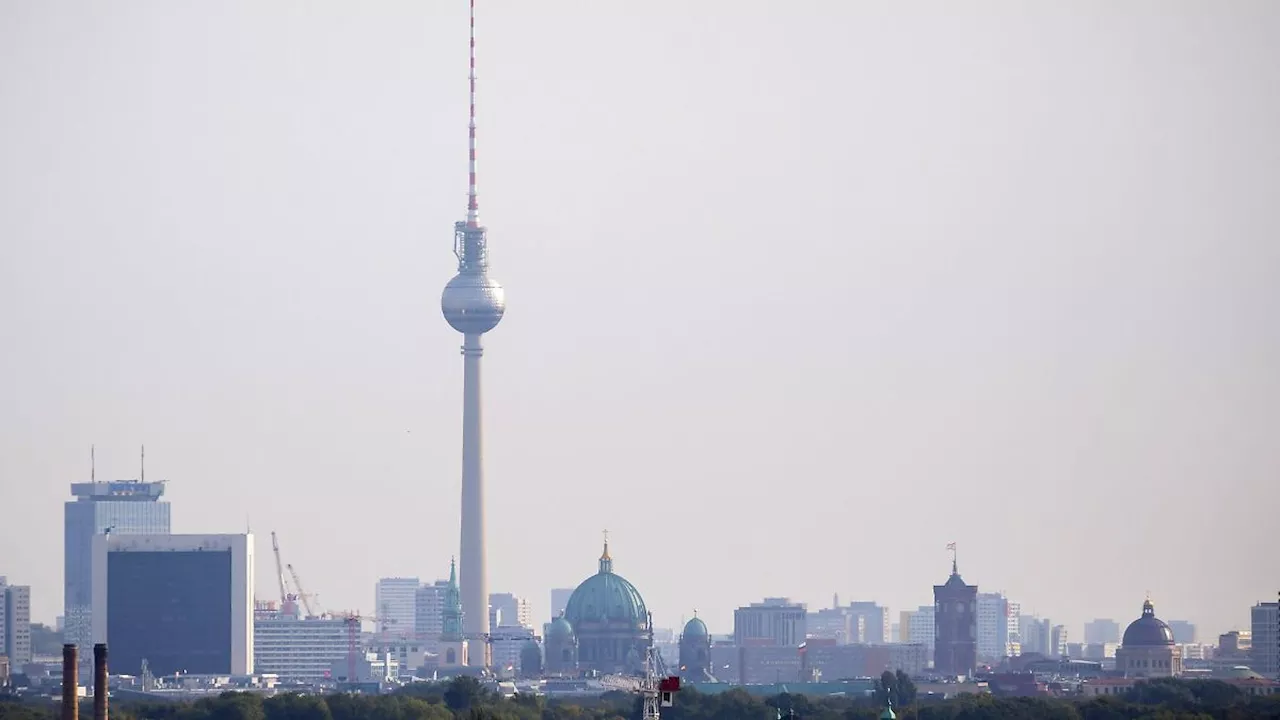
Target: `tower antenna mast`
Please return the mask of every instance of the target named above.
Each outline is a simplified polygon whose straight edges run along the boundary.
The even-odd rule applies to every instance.
[[[469,184],[466,223],[468,228],[475,228],[479,226],[478,215],[476,127],[476,68],[475,15],[475,0],[470,0],[469,66]]]

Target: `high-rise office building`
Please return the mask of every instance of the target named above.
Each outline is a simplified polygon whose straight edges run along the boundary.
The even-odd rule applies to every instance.
[[[1184,620],[1171,620],[1167,622],[1174,635],[1174,639],[1177,644],[1193,644],[1197,642],[1197,637],[1196,626],[1192,622]]]
[[[1062,657],[1067,655],[1067,646],[1069,641],[1067,628],[1063,625],[1054,625],[1051,630],[1051,639],[1049,656],[1055,658]]]
[[[1096,619],[1085,624],[1084,631],[1084,644],[1089,645],[1118,644],[1120,640],[1120,628],[1119,623],[1111,619]]]
[[[1042,619],[1028,615],[1021,615],[1020,620],[1021,654],[1040,654],[1051,657],[1053,644],[1052,639],[1052,625],[1048,619]]]
[[[297,605],[293,604],[289,612],[271,612],[255,617],[253,627],[253,653],[255,672],[259,674],[275,674],[283,681],[310,682],[322,681],[334,665],[348,658],[349,650],[349,635],[344,618],[313,617],[305,618],[300,616]]]
[[[70,484],[75,499],[64,504],[64,637],[66,642],[78,644],[82,667],[88,667],[92,661],[92,606],[93,602],[92,571],[93,538],[108,532],[133,535],[152,534],[168,534],[170,530],[170,504],[161,499],[165,489],[165,482],[112,481]]]
[[[920,644],[925,646],[927,657],[932,658],[936,644],[935,619],[935,607],[931,605],[926,605],[908,613],[905,619],[907,629],[904,642],[908,644]]]
[[[801,603],[794,603],[788,598],[765,598],[763,602],[740,607],[734,612],[734,642],[738,647],[753,646],[797,647],[804,642],[807,634],[806,606]]]
[[[849,613],[854,617],[853,626],[858,631],[858,638],[855,642],[867,644],[883,644],[887,642],[889,637],[890,616],[889,609],[871,601],[854,601],[847,606]]]
[[[1009,639],[1008,634],[1008,601],[1002,593],[978,593],[977,598],[977,656],[980,662],[997,663],[1007,656]]]
[[[501,627],[511,628],[516,627],[533,628],[530,604],[527,599],[508,593],[494,593],[489,595],[490,625],[491,629]]]
[[[416,633],[416,612],[417,594],[421,583],[417,577],[394,577],[378,579],[375,590],[375,599],[377,610],[377,622],[378,632],[383,635],[413,637]]]
[[[247,675],[253,670],[253,535],[122,535],[114,533],[94,536],[92,549],[93,617],[92,640],[110,645],[112,671],[124,674],[141,675],[144,660],[156,676],[178,673]]]
[[[1280,673],[1280,636],[1276,623],[1280,622],[1280,604],[1273,602],[1264,602],[1256,604],[1251,610],[1251,632],[1250,667],[1256,672],[1268,678],[1276,678]]]
[[[32,651],[30,625],[30,586],[9,585],[5,576],[0,576],[0,654],[8,658],[10,666],[20,673],[23,665],[32,661]]]
[[[555,588],[550,591],[551,608],[550,619],[554,620],[563,614],[573,593],[575,588]]]
[[[439,639],[444,629],[444,612],[449,583],[446,578],[430,584],[421,584],[416,593],[415,610],[415,621],[416,635],[433,653],[438,646]]]
[[[1007,627],[1007,641],[1005,653],[1006,657],[1013,657],[1021,654],[1021,639],[1019,621],[1021,608],[1020,603],[1006,599]]]

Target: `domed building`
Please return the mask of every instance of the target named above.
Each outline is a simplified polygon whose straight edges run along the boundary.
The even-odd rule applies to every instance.
[[[1124,633],[1121,646],[1116,652],[1116,669],[1127,677],[1140,678],[1169,677],[1181,675],[1183,670],[1181,647],[1175,644],[1174,636],[1170,627],[1155,616],[1153,604],[1148,598],[1142,606],[1142,615],[1128,626]]]
[[[692,682],[714,681],[711,669],[710,651],[711,647],[711,638],[707,627],[695,612],[694,617],[685,624],[679,642],[680,676]]]
[[[603,674],[639,672],[643,670],[646,651],[650,641],[648,611],[640,594],[630,582],[614,572],[606,537],[597,573],[583,581],[570,596],[562,618],[553,623],[551,630],[557,630],[557,625],[563,621],[567,627],[560,626],[559,631],[569,630],[569,638],[558,638],[556,648],[560,653],[557,666],[567,657],[565,650],[574,649],[578,671],[595,671]],[[550,636],[548,642],[549,655],[552,649]],[[549,671],[552,665],[550,656],[547,663]]]
[[[546,646],[545,668],[548,673],[563,676],[577,674],[577,648],[572,627],[563,615],[551,623],[545,632]]]
[[[542,677],[543,672],[542,649],[535,639],[530,638],[526,641],[521,649],[519,657],[520,667],[520,678],[525,679],[536,679]]]

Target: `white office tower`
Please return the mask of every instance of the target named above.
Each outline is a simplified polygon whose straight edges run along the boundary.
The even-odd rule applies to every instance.
[[[29,586],[9,585],[5,576],[0,576],[0,654],[8,658],[12,672],[21,673],[23,665],[32,661],[32,651],[30,625],[30,609],[31,595]]]
[[[531,607],[527,599],[508,593],[495,593],[489,595],[490,619],[491,628],[496,628],[501,626],[533,628]]]
[[[447,579],[435,581],[431,584],[422,584],[417,591],[415,608],[417,637],[433,652],[437,650],[444,627],[444,613],[449,584]]]
[[[932,658],[936,645],[935,622],[935,608],[931,605],[919,607],[916,611],[910,613],[908,644],[920,644],[926,646],[926,657]]]
[[[375,590],[377,628],[380,635],[398,637],[413,637],[416,633],[416,612],[417,594],[421,584],[418,578],[392,577],[378,580]]]
[[[141,675],[144,663],[155,676],[179,674],[247,675],[253,671],[253,536],[248,534],[222,535],[120,535],[113,533],[94,537],[92,554],[93,616],[92,640],[109,644],[112,673]]]
[[[1008,601],[1001,593],[978,593],[977,598],[977,612],[976,616],[977,632],[977,656],[980,663],[997,663],[1006,656],[1008,645]]]
[[[256,615],[254,622],[254,655],[255,672],[259,674],[277,674],[282,681],[310,683],[323,681],[334,665],[347,659],[349,651],[349,637],[345,620],[341,618],[301,617],[295,604],[287,611]]]

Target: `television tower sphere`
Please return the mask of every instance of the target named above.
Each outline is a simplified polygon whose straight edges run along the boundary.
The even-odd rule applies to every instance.
[[[483,334],[493,329],[503,317],[505,310],[505,293],[500,283],[483,272],[465,271],[459,273],[447,283],[441,298],[441,308],[446,321],[457,331],[464,334]]]

